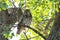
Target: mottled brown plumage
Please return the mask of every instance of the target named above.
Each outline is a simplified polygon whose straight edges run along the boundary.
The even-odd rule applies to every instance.
[[[32,16],[30,11],[31,10],[28,9],[24,10],[23,16],[21,20],[18,24],[18,27],[17,34],[21,34],[20,33],[24,28],[25,30],[25,26],[24,25],[30,26],[32,20]]]

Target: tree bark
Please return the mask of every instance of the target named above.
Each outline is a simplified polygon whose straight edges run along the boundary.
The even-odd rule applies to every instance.
[[[45,40],[60,40],[60,12],[56,12],[58,13],[55,13],[55,20],[53,26],[49,35],[47,39]]]

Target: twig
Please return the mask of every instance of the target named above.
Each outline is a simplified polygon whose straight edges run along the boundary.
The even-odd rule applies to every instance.
[[[29,39],[24,31],[24,35],[26,36],[27,40],[29,40]]]
[[[9,0],[9,3],[10,1],[13,5],[15,9],[16,8],[15,4],[13,3],[16,3],[12,0],[13,1]]]
[[[52,18],[50,19],[49,20],[45,28],[45,30],[47,30],[50,24],[53,20]]]
[[[34,37],[28,38],[30,39],[35,38],[40,36],[36,36]]]
[[[36,37],[27,38],[30,39],[35,38],[40,36],[34,36]],[[25,39],[19,39],[22,40],[27,40]]]
[[[31,26],[21,25],[22,26],[26,27],[32,30],[44,39],[46,40],[46,38],[39,32],[33,28],[29,27]]]

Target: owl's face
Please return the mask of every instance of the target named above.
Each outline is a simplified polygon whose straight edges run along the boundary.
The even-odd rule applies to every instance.
[[[24,15],[27,17],[32,17],[31,13],[29,9],[27,9],[24,11]]]

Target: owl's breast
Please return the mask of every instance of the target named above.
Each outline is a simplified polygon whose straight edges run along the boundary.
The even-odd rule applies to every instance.
[[[31,24],[32,19],[29,17],[25,18],[24,16],[23,21],[22,23],[28,26],[32,25]]]

